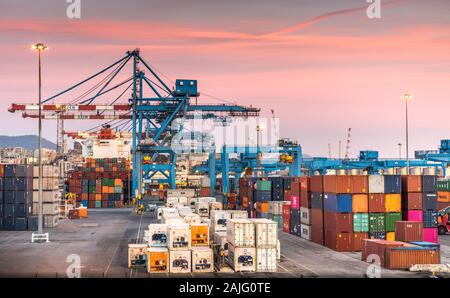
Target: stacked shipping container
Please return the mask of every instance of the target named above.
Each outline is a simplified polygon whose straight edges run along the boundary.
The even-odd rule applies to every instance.
[[[406,176],[402,176],[402,195],[403,215],[403,219],[408,221],[423,222],[423,239],[426,241],[436,243],[438,242],[438,209],[437,180],[436,176],[430,175],[410,175]]]
[[[86,159],[86,163],[78,167],[69,174],[69,192],[76,194],[78,206],[82,205],[89,208],[122,208],[124,201],[129,201],[129,191],[128,187],[131,171],[130,162],[125,159],[109,158],[111,159]]]
[[[395,226],[402,221],[402,210],[404,220],[417,221],[424,225],[422,231],[424,237],[415,241],[437,242],[437,210],[436,177],[431,175],[416,176],[412,175],[402,177],[398,175],[354,175],[350,176],[340,175],[327,175],[323,176],[302,177],[298,179],[294,179],[291,185],[290,205],[283,206],[282,218],[283,224],[283,231],[298,235],[304,238],[339,251],[358,251],[362,249],[362,239],[376,239],[392,241],[396,240]],[[447,186],[442,182],[440,190],[444,190]]]
[[[32,166],[24,165],[0,165],[0,227],[4,230],[28,230],[28,221],[30,221],[30,227],[37,226],[37,218],[32,217],[32,201],[33,179],[33,170]]]

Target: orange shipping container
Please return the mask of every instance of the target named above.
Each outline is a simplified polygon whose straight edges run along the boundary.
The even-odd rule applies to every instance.
[[[109,187],[107,186],[102,186],[102,193],[108,193]]]
[[[450,202],[450,192],[437,191],[439,192],[437,192],[438,198],[438,202],[443,202],[445,203]]]
[[[410,248],[406,249],[401,247],[397,248],[387,248],[385,255],[385,264],[387,269],[409,269],[412,265],[421,264],[440,264],[440,254],[439,250],[433,249],[414,249]]]
[[[196,225],[191,225],[191,241],[193,246],[208,246],[209,244],[209,226],[206,224],[200,224]]]
[[[364,194],[355,194],[353,195],[352,196],[352,212],[357,213],[368,213],[368,196]]]
[[[386,194],[385,197],[385,212],[401,212],[401,195],[399,194]]]
[[[269,203],[267,202],[257,202],[256,204],[256,208],[258,212],[264,213],[268,213],[269,211]]]
[[[88,209],[86,208],[80,208],[78,209],[79,215],[79,217],[82,218],[87,218],[88,216]]]
[[[102,195],[100,194],[95,194],[95,200],[97,201],[101,201],[102,199]]]
[[[147,260],[148,264],[147,269],[149,273],[166,273],[168,272],[169,264],[169,253],[167,249],[163,248],[149,248],[147,252]]]
[[[115,189],[112,185],[112,188],[110,185],[108,188],[108,193],[114,193]]]

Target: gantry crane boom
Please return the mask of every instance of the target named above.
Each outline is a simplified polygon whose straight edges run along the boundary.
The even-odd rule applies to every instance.
[[[140,194],[143,180],[150,179],[159,173],[166,177],[159,182],[167,182],[175,188],[175,171],[176,155],[171,146],[171,139],[174,133],[171,129],[172,122],[176,119],[189,119],[199,114],[204,118],[239,117],[251,117],[259,115],[260,109],[255,107],[250,107],[233,104],[197,104],[197,98],[201,95],[197,91],[197,80],[176,80],[175,87],[171,88],[159,77],[154,69],[141,57],[139,49],[128,51],[125,56],[93,75],[66,89],[42,101],[42,119],[87,120],[118,120],[131,119],[133,170],[133,194]],[[47,104],[50,100],[54,101],[81,86],[107,72],[112,71],[88,92],[98,89],[94,96],[87,97],[86,92],[69,103]],[[10,112],[21,111],[24,118],[38,118],[39,105],[33,104],[16,104],[11,105]],[[128,82],[132,82],[119,97],[109,100],[110,104],[93,104],[99,97],[124,85]],[[128,61],[132,61],[132,77],[110,88],[111,83],[124,68]],[[131,86],[131,97],[128,98],[126,103],[115,104]],[[168,163],[161,164],[158,155],[168,155]],[[151,163],[143,165],[143,161],[146,156],[151,156]],[[178,133],[184,128],[181,124]],[[144,70],[150,72],[147,76]],[[195,98],[195,104],[190,101]],[[212,183],[216,179],[210,179]],[[148,90],[151,95],[147,95]]]

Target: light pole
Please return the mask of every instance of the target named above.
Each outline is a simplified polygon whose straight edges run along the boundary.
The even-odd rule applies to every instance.
[[[401,151],[402,143],[398,143],[399,149],[399,159],[403,158],[402,157]]]
[[[406,124],[406,158],[407,170],[407,174],[409,174],[410,163],[409,162],[409,148],[408,123],[408,102],[412,97],[412,95],[405,93],[402,97],[405,102],[405,108],[406,118],[405,116]]]
[[[38,71],[39,81],[39,99],[38,103],[39,107],[38,118],[38,174],[39,172],[38,179],[38,234],[43,236],[43,227],[42,192],[42,149],[41,139],[42,129],[42,123],[41,114],[42,110],[41,95],[41,52],[46,50],[49,48],[45,44],[41,43],[37,43],[32,46],[32,49],[38,51],[38,61],[39,67]]]

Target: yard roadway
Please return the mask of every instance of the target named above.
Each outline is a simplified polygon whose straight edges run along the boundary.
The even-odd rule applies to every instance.
[[[72,264],[73,259],[68,261],[68,257],[73,254],[80,256],[81,266],[81,277],[167,277],[171,276],[184,277],[216,277],[221,278],[238,277],[364,277],[368,268],[368,264],[360,260],[361,253],[339,253],[293,235],[280,232],[279,236],[281,243],[282,257],[277,273],[215,273],[193,274],[147,274],[143,268],[137,269],[127,269],[127,243],[136,243],[136,239],[141,239],[143,232],[154,219],[150,215],[138,216],[130,209],[100,209],[90,211],[88,219],[76,220],[63,220],[57,228],[47,230],[50,234],[51,243],[30,244],[30,232],[0,231],[0,277],[66,277],[66,270]],[[414,273],[403,271],[391,271],[382,269],[381,277],[426,277],[430,274]],[[441,237],[442,263],[450,263],[450,235]]]

